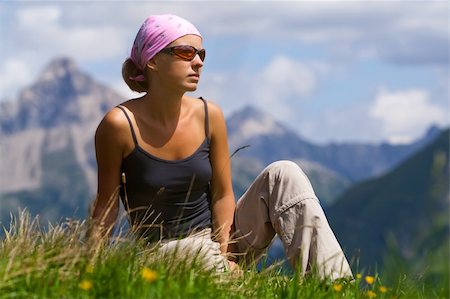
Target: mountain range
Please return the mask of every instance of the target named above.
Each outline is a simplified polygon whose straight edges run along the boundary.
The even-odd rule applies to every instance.
[[[230,149],[232,153],[238,150],[233,156],[233,176],[237,179],[233,182],[237,195],[242,194],[256,175],[268,164],[280,159],[291,160],[299,164],[309,177],[323,205],[328,206],[344,191],[352,185],[372,177],[382,175],[406,159],[419,149],[437,137],[442,130],[433,125],[422,138],[410,144],[402,145],[395,145],[384,143],[379,145],[358,143],[333,143],[325,145],[316,145],[306,140],[293,131],[277,121],[268,113],[254,107],[248,106],[231,115],[227,120]]]
[[[252,156],[265,164],[272,162],[280,157],[285,159],[296,160],[301,159],[321,165],[339,174],[352,182],[356,182],[382,174],[396,165],[436,137],[441,130],[434,126],[430,128],[424,137],[415,142],[405,145],[393,145],[386,143],[378,145],[355,143],[335,143],[324,145],[316,145],[302,138],[296,133],[275,120],[267,113],[253,107],[248,106],[232,115],[227,121],[228,126],[229,142],[232,148],[238,148],[244,146],[251,145],[239,154],[247,158]]]
[[[89,205],[95,197],[97,179],[94,146],[94,136],[95,130],[103,115],[110,109],[124,100],[122,96],[78,69],[75,62],[67,58],[59,58],[50,62],[33,84],[23,89],[16,100],[0,103],[0,150],[1,154],[0,181],[0,225],[8,225],[10,212],[17,212],[17,207],[27,207],[33,215],[39,214],[43,220],[57,221],[67,217],[86,217]],[[281,159],[292,160],[300,165],[308,175],[323,205],[329,212],[333,224],[350,251],[359,248],[358,238],[364,231],[360,229],[353,239],[347,239],[347,228],[352,228],[353,222],[364,228],[364,219],[359,217],[371,212],[361,210],[361,215],[353,216],[368,198],[367,194],[356,191],[361,186],[372,186],[371,179],[378,180],[380,186],[370,191],[375,197],[376,191],[385,189],[384,184],[413,175],[404,170],[391,176],[391,171],[401,168],[403,164],[442,136],[442,130],[433,126],[422,139],[407,145],[349,143],[318,145],[308,141],[261,109],[249,106],[236,112],[227,118],[227,124],[236,198],[241,195],[259,172],[269,163]],[[384,211],[375,209],[372,217],[383,219]],[[383,193],[380,203],[390,198],[387,193]],[[369,253],[367,257],[379,260],[380,256]],[[430,154],[431,156],[442,160],[442,154]],[[394,205],[396,213],[402,209],[402,205]],[[393,186],[390,195],[396,194]]]

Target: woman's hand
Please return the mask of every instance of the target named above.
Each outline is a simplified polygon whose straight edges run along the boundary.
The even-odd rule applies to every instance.
[[[228,259],[228,263],[230,271],[232,271],[239,270],[240,268],[238,264],[233,261],[229,260]]]
[[[228,260],[229,272],[230,276],[231,274],[233,278],[240,278],[243,276],[244,272],[239,266],[238,264],[233,261]]]

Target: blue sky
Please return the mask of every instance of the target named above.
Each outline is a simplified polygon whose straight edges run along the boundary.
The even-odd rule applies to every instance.
[[[15,99],[18,91],[32,83],[50,60],[56,57],[65,56],[73,58],[82,70],[128,97],[138,95],[131,93],[121,79],[121,64],[128,55],[137,30],[149,14],[171,13],[178,14],[194,23],[203,34],[207,56],[199,88],[195,94],[219,103],[227,116],[246,105],[253,105],[266,111],[305,138],[316,143],[341,142],[363,142],[378,143],[384,141],[396,143],[408,142],[422,136],[430,125],[449,126],[449,1],[439,1],[195,1],[126,2],[110,1],[93,2],[81,1],[54,2],[50,1],[0,2],[0,99],[4,101]]]

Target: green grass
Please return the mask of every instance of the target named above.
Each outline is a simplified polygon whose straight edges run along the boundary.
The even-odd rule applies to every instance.
[[[232,272],[219,273],[203,270],[200,258],[189,262],[180,258],[162,259],[157,250],[129,237],[116,238],[111,243],[91,244],[85,243],[84,238],[87,226],[85,222],[70,220],[54,226],[50,225],[44,229],[27,212],[22,212],[18,217],[14,218],[0,246],[0,298],[218,298],[388,298],[445,298],[444,295],[435,292],[418,281],[403,275],[391,276],[401,278],[385,282],[377,273],[356,273],[355,281],[322,281],[313,275],[302,277],[297,273],[286,275],[277,267],[268,267],[259,271],[254,267],[240,273]],[[368,276],[373,277],[374,282],[369,284],[366,280]]]

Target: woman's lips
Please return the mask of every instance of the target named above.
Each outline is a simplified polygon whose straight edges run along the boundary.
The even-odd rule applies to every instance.
[[[190,74],[188,77],[198,81],[200,76],[198,75],[200,74]]]

